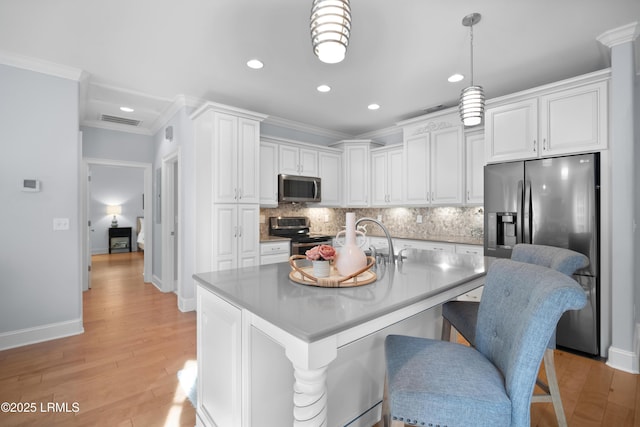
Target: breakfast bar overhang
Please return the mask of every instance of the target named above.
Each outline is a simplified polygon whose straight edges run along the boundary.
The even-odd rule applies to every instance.
[[[376,265],[377,280],[371,284],[345,288],[325,288],[299,284],[288,278],[292,268],[286,263],[196,274],[197,290],[197,330],[198,348],[197,425],[219,427],[287,425],[302,426],[371,425],[379,418],[384,375],[382,343],[388,333],[440,336],[440,304],[483,285],[486,271],[493,258],[432,251],[404,250],[401,263]],[[287,367],[294,375],[287,374]]]

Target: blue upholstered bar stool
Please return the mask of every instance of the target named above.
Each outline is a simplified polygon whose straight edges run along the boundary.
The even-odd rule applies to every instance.
[[[588,266],[589,262],[588,258],[583,254],[567,249],[542,245],[522,244],[516,244],[512,252],[512,260],[543,266],[556,270],[568,276],[572,275],[578,270]],[[451,340],[451,329],[452,325],[472,346],[475,342],[476,325],[479,303],[471,301],[450,301],[443,305],[443,317],[442,340]],[[543,394],[534,394],[532,402],[549,402],[553,404],[559,426],[563,427],[567,425],[558,385],[554,362],[555,334],[551,338],[543,359],[547,382],[538,380],[538,384]]]
[[[383,415],[385,425],[401,426],[406,425],[451,427],[458,426],[498,426],[525,427],[530,425],[530,405],[539,367],[549,341],[562,314],[568,310],[578,310],[586,305],[586,294],[577,282],[563,274],[545,267],[503,259],[495,261],[489,269],[478,313],[474,348],[453,342],[405,336],[389,335],[385,341],[386,376]]]

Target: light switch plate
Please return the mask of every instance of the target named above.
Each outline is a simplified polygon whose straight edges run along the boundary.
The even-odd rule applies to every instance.
[[[416,220],[417,223],[423,223],[423,216],[421,215],[417,215]]]
[[[56,231],[60,231],[69,230],[69,218],[54,218],[53,221],[53,230]]]

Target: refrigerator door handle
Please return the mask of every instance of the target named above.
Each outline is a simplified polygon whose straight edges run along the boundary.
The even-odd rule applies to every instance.
[[[523,226],[522,228],[523,222],[523,181],[519,180],[517,184],[517,200],[516,233],[516,243],[523,243]]]
[[[524,207],[523,222],[523,243],[532,243],[531,238],[532,213],[531,210],[531,182],[527,181],[525,184],[524,197],[523,203]]]

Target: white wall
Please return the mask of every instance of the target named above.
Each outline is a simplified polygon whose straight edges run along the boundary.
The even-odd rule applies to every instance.
[[[101,254],[108,253],[108,231],[111,226],[113,216],[106,213],[107,205],[121,205],[122,213],[117,215],[118,227],[132,227],[132,250],[137,251],[136,239],[137,217],[144,215],[142,198],[144,191],[144,170],[140,168],[122,167],[99,165],[91,165],[91,197],[89,207],[89,218],[92,224],[91,243],[92,254]],[[151,201],[151,195],[147,195],[147,202]]]
[[[178,280],[178,305],[181,310],[186,311],[195,310],[195,286],[192,276],[195,272],[195,152],[193,124],[189,117],[192,107],[182,107],[154,137],[155,156],[154,163],[154,171],[162,167],[162,159],[179,152],[178,179],[179,204],[178,209],[179,220],[178,241],[178,261],[180,268]],[[154,239],[154,276],[161,278],[162,245],[161,224],[154,221],[153,225]],[[164,138],[164,131],[166,126],[172,126],[174,139],[170,142]],[[158,186],[154,185],[154,196],[156,187]],[[154,172],[154,181],[156,176]]]
[[[82,332],[79,212],[79,177],[80,151],[78,131],[78,81],[0,65],[0,121],[2,154],[0,158],[0,198],[4,207],[0,210],[2,243],[0,247],[0,349],[21,345],[35,341]],[[18,181],[25,178],[41,179],[42,191],[35,193],[20,192]],[[53,231],[53,218],[69,218],[69,230]]]

